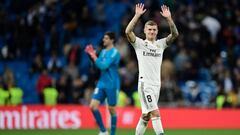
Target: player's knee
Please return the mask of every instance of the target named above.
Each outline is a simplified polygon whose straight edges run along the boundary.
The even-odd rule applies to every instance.
[[[91,102],[89,106],[91,110],[97,110],[98,108],[98,104],[97,104],[93,102]]]
[[[111,115],[116,114],[116,111],[115,106],[109,106],[108,109],[109,107],[109,111]]]
[[[151,117],[160,117],[160,115],[159,110],[155,110],[151,112]]]
[[[149,121],[151,117],[151,114],[149,113],[147,114],[142,114],[142,119],[146,121]]]
[[[93,110],[97,109],[94,105],[90,104],[89,106],[91,110]]]

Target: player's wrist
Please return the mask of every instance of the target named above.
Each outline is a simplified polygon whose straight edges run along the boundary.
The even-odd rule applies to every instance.
[[[135,13],[135,16],[133,16],[139,18],[141,15],[142,14]]]
[[[97,57],[95,52],[90,52],[89,54],[92,59],[96,59]]]
[[[93,54],[92,56],[91,54],[91,57],[95,62],[97,58],[97,56]]]
[[[172,17],[170,16],[165,18],[168,20],[166,21],[172,21]]]

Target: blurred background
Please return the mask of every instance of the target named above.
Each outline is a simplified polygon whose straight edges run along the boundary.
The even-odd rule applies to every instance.
[[[6,129],[19,128],[23,129],[34,128],[95,128],[95,130],[66,131],[54,132],[52,134],[96,134],[98,131],[88,107],[92,94],[99,76],[99,72],[84,51],[85,46],[91,43],[98,52],[102,47],[102,37],[106,31],[114,31],[117,35],[115,46],[119,49],[121,56],[119,71],[121,78],[121,87],[118,104],[119,128],[133,128],[129,130],[119,130],[117,134],[134,134],[134,129],[141,113],[139,98],[137,92],[138,70],[136,56],[134,50],[127,41],[124,31],[128,23],[134,15],[135,4],[140,2],[144,3],[147,11],[141,18],[134,29],[137,36],[144,38],[143,31],[144,23],[151,18],[159,24],[159,31],[158,38],[166,37],[169,33],[169,27],[166,21],[159,13],[161,4],[165,4],[170,7],[172,15],[180,34],[177,40],[165,51],[162,66],[162,85],[159,104],[163,118],[163,126],[169,128],[219,128],[215,130],[203,132],[202,130],[166,130],[170,134],[198,135],[207,134],[232,135],[239,134],[239,130],[218,130],[222,128],[239,128],[240,98],[240,0],[125,0],[0,0],[0,7],[0,129]],[[32,132],[15,132],[6,130],[5,134],[32,134]],[[101,108],[106,124],[108,119],[105,108]],[[51,134],[49,130],[41,131],[33,134]]]
[[[92,43],[97,50],[102,49],[101,41],[103,36],[106,31],[114,31],[117,35],[117,40],[115,45],[119,50],[121,54],[121,61],[119,71],[121,78],[121,89],[119,101],[119,106],[134,106],[139,107],[139,103],[137,94],[137,82],[138,70],[135,52],[131,46],[127,41],[124,33],[126,26],[134,14],[134,7],[136,3],[141,2],[145,3],[147,11],[141,18],[135,29],[136,35],[143,38],[143,26],[146,21],[150,19],[156,21],[159,25],[159,38],[166,37],[169,33],[169,28],[165,19],[159,14],[160,5],[165,4],[169,6],[172,12],[172,16],[178,28],[180,35],[176,41],[165,51],[162,66],[162,86],[159,105],[166,107],[177,107],[226,108],[237,108],[240,104],[240,4],[239,0],[203,0],[199,1],[189,0],[134,0],[130,1],[126,0],[0,0],[0,102],[1,106],[7,105],[30,104],[48,104],[52,105],[61,104],[69,104],[88,105],[94,88],[100,72],[95,68],[84,51],[85,45]]]

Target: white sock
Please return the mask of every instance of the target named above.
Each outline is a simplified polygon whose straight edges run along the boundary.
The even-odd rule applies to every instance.
[[[164,133],[161,121],[160,117],[153,117],[152,119],[151,117],[153,127],[156,134],[157,135],[162,135]]]
[[[148,121],[142,120],[144,119],[140,118],[138,123],[136,129],[135,135],[143,135],[147,127]]]

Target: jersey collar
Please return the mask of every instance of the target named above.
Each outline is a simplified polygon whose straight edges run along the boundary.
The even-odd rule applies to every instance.
[[[157,41],[155,40],[152,42],[146,39],[144,41],[148,43],[149,44],[153,44]]]

